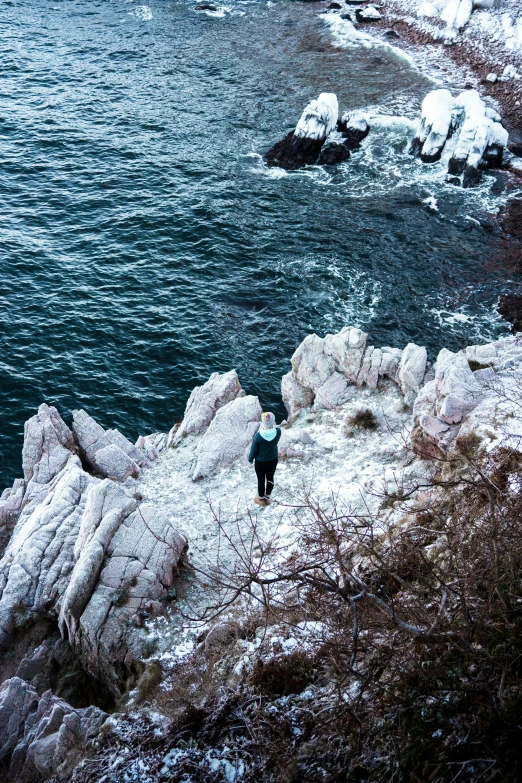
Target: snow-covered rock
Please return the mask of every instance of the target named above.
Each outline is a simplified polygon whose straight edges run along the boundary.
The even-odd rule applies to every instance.
[[[377,348],[367,345],[367,335],[359,329],[345,326],[341,331],[321,338],[314,334],[307,336],[292,355],[292,372],[284,376],[282,382],[282,398],[291,417],[300,409],[313,406],[315,410],[322,409],[334,409],[344,404],[350,395],[349,385],[376,389],[381,379],[396,381],[402,354],[400,350],[387,347]],[[417,354],[409,359],[403,370],[402,386],[404,394],[416,393],[420,383],[413,379],[415,371],[414,362],[420,358]],[[420,382],[424,376],[426,362],[426,350],[414,346],[425,359]],[[422,371],[419,364],[418,372]]]
[[[235,369],[223,374],[213,373],[205,384],[195,387],[191,393],[186,406],[183,420],[179,428],[169,433],[169,443],[175,442],[192,433],[201,432],[207,428],[219,409],[236,398],[245,396]]]
[[[455,447],[463,435],[474,433],[490,448],[511,438],[515,447],[520,447],[519,409],[516,402],[522,377],[522,343],[518,337],[509,337],[486,345],[469,347],[456,353],[443,349],[439,352],[435,366],[435,377],[421,388],[414,402],[412,442],[418,453],[424,456],[437,456]]]
[[[356,9],[356,16],[357,22],[363,23],[379,21],[382,17],[381,13],[373,5],[369,5],[360,9]]]
[[[441,20],[446,23],[447,27],[445,32],[446,40],[451,39],[455,37],[458,31],[465,27],[469,20],[473,9],[473,0],[449,0],[449,1],[440,15]]]
[[[321,93],[317,99],[311,101],[306,107],[295,129],[272,147],[264,156],[268,166],[277,166],[291,170],[307,165],[313,165],[318,161],[320,153],[326,139],[336,126],[338,118],[338,103],[336,95],[332,93]]]
[[[420,122],[410,149],[410,153],[421,158],[422,162],[431,163],[439,160],[450,137],[454,147],[448,166],[448,174],[452,182],[462,177],[462,186],[467,187],[476,185],[480,180],[479,168],[499,168],[502,164],[503,151],[508,144],[508,131],[502,127],[499,116],[495,110],[485,104],[476,90],[465,90],[455,99],[446,88],[430,92],[424,99],[422,105]]]
[[[401,357],[398,372],[398,381],[407,403],[412,404],[423,383],[426,370],[427,358],[427,352],[425,347],[418,346],[413,343],[409,343],[404,350]]]
[[[197,453],[196,463],[192,477],[194,481],[205,477],[224,468],[230,467],[236,460],[245,458],[252,439],[259,428],[262,410],[258,398],[251,395],[247,395],[233,400],[219,409],[202,438]]]

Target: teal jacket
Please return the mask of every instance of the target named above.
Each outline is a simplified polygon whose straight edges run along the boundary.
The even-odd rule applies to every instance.
[[[281,429],[277,426],[277,434],[270,442],[264,439],[258,431],[254,437],[251,446],[248,459],[251,464],[255,459],[260,462],[264,462],[276,459],[278,458],[278,450],[277,445],[281,437]]]

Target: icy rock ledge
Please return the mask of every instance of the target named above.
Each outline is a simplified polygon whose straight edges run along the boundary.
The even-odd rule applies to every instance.
[[[472,187],[479,184],[481,177],[480,169],[493,169],[502,167],[503,152],[508,143],[508,132],[501,124],[500,117],[496,111],[485,104],[476,90],[465,90],[455,99],[447,89],[431,91],[424,99],[422,105],[420,122],[409,152],[426,163],[433,163],[440,159],[449,139],[453,137],[453,151],[448,166],[448,182],[466,187]]]
[[[310,102],[305,109],[295,129],[272,147],[264,156],[268,165],[291,170],[307,165],[321,164],[332,165],[348,159],[352,150],[357,148],[370,130],[365,117],[359,112],[347,113],[338,121],[338,103],[336,95],[332,93],[321,93],[317,99]]]

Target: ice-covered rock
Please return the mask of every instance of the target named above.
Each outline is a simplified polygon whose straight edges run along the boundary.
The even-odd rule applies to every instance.
[[[264,156],[268,166],[278,166],[282,168],[291,170],[307,165],[313,165],[318,161],[321,150],[327,137],[336,126],[338,118],[338,103],[336,95],[332,93],[321,93],[317,99],[311,101],[306,107],[295,129],[272,147]]]
[[[253,437],[259,428],[262,410],[258,398],[251,395],[239,397],[226,404],[218,410],[202,438],[197,452],[196,463],[192,478],[198,480],[222,469],[229,467],[237,460],[245,457]]]
[[[140,468],[149,462],[147,455],[134,445],[117,430],[105,430],[89,415],[83,410],[74,410],[72,431],[81,456],[85,463],[93,470],[103,476],[123,481],[130,476],[136,476],[139,472]]]
[[[428,163],[435,162],[439,160],[447,140],[455,128],[454,107],[455,101],[449,90],[445,89],[432,90],[423,100],[421,110],[421,120],[410,148],[410,153],[421,158],[422,161]]]
[[[476,90],[465,90],[455,99],[446,88],[430,92],[424,99],[422,105],[420,122],[410,149],[410,153],[421,158],[422,162],[431,163],[439,160],[450,138],[454,136],[454,149],[448,165],[448,174],[452,182],[461,177],[463,187],[470,187],[479,183],[481,174],[479,168],[499,168],[502,164],[503,152],[508,142],[508,132],[501,124],[499,116],[495,110],[485,104]]]
[[[379,21],[382,17],[381,13],[375,7],[371,5],[364,6],[366,7],[356,9],[356,16],[357,22],[364,23]]]
[[[169,433],[169,443],[175,442],[192,433],[201,432],[207,428],[219,409],[236,398],[245,396],[235,369],[223,374],[213,373],[205,384],[195,387],[191,393],[186,406],[183,420],[179,428]]]
[[[503,151],[508,143],[508,131],[502,127],[499,116],[495,110],[487,106],[475,90],[466,90],[459,95],[454,103],[461,123],[459,127],[457,142],[448,165],[448,175],[457,176],[463,175],[463,186],[475,185],[478,179],[477,172],[478,168],[499,168],[502,164]]]
[[[12,751],[8,773],[10,783],[25,783],[29,781],[48,780],[53,774],[70,772],[72,767],[84,753],[90,740],[97,736],[108,715],[94,706],[77,709],[47,691],[39,698],[34,689],[18,677],[5,681],[0,689],[0,743],[4,740],[0,753],[0,758],[4,758]],[[7,723],[1,720],[6,713],[9,717]]]

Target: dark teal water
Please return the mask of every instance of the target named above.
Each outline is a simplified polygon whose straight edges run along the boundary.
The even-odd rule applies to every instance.
[[[57,405],[66,419],[73,407],[84,407],[105,426],[118,426],[128,437],[169,427],[182,413],[190,389],[213,372],[236,368],[246,390],[260,395],[263,405],[282,412],[278,386],[294,348],[310,330],[323,334],[352,323],[368,329],[375,344],[402,345],[411,339],[428,345],[432,355],[444,344],[450,348],[503,330],[492,312],[502,281],[489,279],[483,269],[494,241],[466,216],[490,204],[490,183],[477,194],[463,194],[441,185],[441,170],[421,168],[405,154],[412,129],[408,124],[377,123],[364,150],[339,170],[315,170],[284,176],[265,170],[258,156],[295,124],[306,102],[323,90],[336,91],[343,109],[363,107],[413,118],[431,82],[389,49],[337,48],[326,24],[317,17],[321,4],[230,2],[231,12],[221,19],[194,12],[192,2],[148,0],[147,9],[131,0],[13,0],[3,3],[0,69],[0,308],[2,343],[0,374],[1,487],[19,475],[23,424],[42,400]],[[440,213],[429,213],[421,201],[431,194],[438,198]]]

